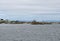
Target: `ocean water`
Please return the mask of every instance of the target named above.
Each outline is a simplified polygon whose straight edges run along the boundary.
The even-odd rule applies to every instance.
[[[0,24],[0,41],[60,41],[60,24],[56,24],[48,25],[37,25],[23,24]]]

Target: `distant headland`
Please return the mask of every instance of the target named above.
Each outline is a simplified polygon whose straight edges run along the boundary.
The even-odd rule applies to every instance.
[[[48,21],[44,22],[45,21],[39,22],[35,20],[31,21],[26,21],[14,20],[9,20],[7,19],[3,20],[5,19],[0,19],[0,24],[29,24],[36,25],[41,24],[39,25],[50,24],[60,24],[60,22],[46,22]]]

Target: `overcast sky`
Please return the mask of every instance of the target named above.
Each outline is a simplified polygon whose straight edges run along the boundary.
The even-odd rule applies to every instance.
[[[17,20],[60,20],[60,0],[0,0],[0,18],[10,19]]]

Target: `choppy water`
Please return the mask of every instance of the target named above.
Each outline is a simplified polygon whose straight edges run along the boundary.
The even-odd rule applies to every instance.
[[[60,41],[60,25],[59,24],[55,25],[57,24],[51,25],[34,25],[20,24],[0,24],[0,41]]]

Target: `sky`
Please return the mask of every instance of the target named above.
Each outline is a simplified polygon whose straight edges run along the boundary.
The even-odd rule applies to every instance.
[[[60,18],[60,0],[0,0],[0,18],[14,20],[24,20],[22,21],[29,20],[27,21],[34,20],[40,21],[49,20],[58,20],[59,22]]]

